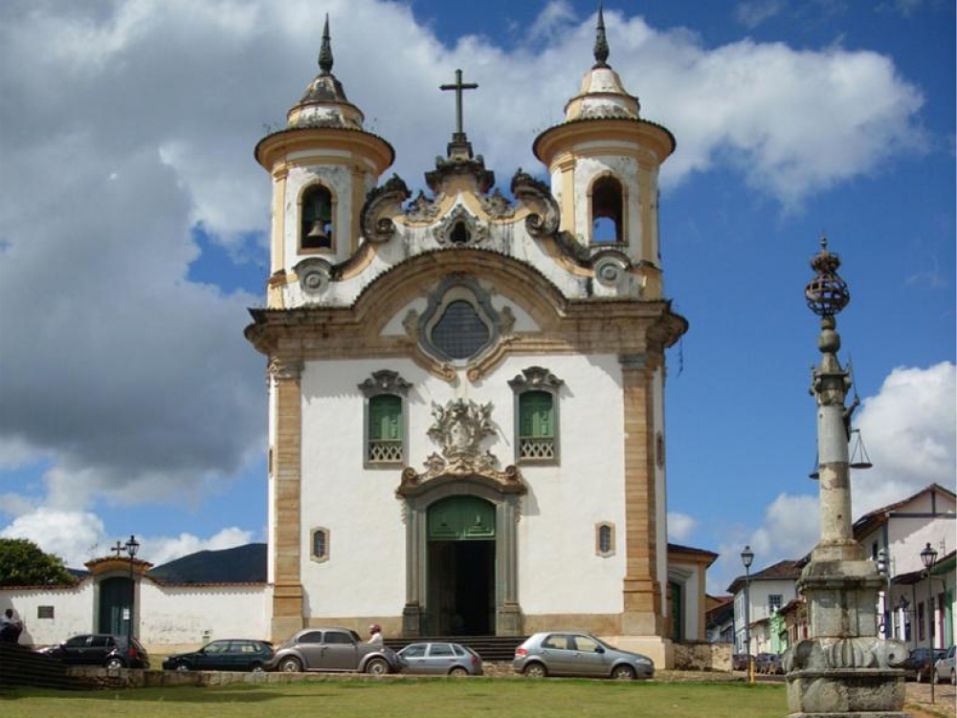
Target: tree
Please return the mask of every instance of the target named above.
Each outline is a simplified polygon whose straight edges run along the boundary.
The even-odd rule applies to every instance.
[[[46,553],[30,540],[20,539],[0,538],[0,586],[54,585],[75,583],[76,579],[65,567],[62,559],[55,555]]]

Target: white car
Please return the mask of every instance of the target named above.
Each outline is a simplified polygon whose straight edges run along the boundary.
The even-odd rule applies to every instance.
[[[934,665],[933,674],[933,679],[935,683],[944,681],[948,681],[953,685],[957,685],[957,671],[955,671],[955,646],[951,646],[947,651],[944,657],[937,660]]]

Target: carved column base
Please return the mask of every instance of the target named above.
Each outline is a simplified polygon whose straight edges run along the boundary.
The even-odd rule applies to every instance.
[[[496,622],[496,635],[503,636],[518,636],[523,635],[523,620],[521,608],[518,603],[505,603],[497,609]]]
[[[787,696],[790,713],[788,718],[828,718],[840,716],[844,718],[907,718],[908,714],[902,712],[905,696],[905,671],[889,669],[826,669],[822,670],[799,670],[787,674]]]
[[[421,636],[422,610],[418,603],[408,603],[403,607],[402,622],[402,636],[405,638],[416,638]]]

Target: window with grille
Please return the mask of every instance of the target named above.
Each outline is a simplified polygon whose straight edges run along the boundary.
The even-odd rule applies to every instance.
[[[519,395],[519,440],[518,455],[520,460],[552,460],[556,458],[555,444],[556,432],[554,406],[554,399],[552,393],[541,391],[527,391]]]
[[[367,462],[372,463],[400,463],[403,459],[402,398],[395,395],[383,394],[369,398],[368,417],[369,422],[368,431]]]
[[[602,557],[608,557],[614,555],[615,551],[615,533],[614,524],[606,522],[596,524],[596,554]]]
[[[488,326],[484,323],[476,310],[470,302],[463,300],[457,300],[449,303],[441,317],[432,329],[431,338],[433,345],[454,360],[467,359],[478,353],[489,341],[491,334]]]
[[[329,530],[322,528],[317,528],[312,531],[312,547],[311,545],[312,558],[317,561],[326,561],[329,557]]]

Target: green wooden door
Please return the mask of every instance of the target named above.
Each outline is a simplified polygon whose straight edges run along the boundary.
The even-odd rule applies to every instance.
[[[128,578],[116,577],[103,580],[99,585],[99,601],[98,632],[119,635],[127,635],[129,630],[129,618],[131,614],[131,583]]]
[[[485,500],[471,496],[454,496],[439,501],[428,508],[428,537],[430,541],[495,540],[495,507]]]

